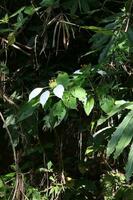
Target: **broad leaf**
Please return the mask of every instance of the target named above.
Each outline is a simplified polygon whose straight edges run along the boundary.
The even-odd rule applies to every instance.
[[[45,105],[50,95],[50,92],[48,90],[46,91],[45,92],[41,94],[40,99],[40,103],[43,107]]]
[[[45,122],[44,126],[47,128],[54,128],[60,124],[65,117],[66,115],[66,109],[62,101],[58,101],[60,102],[55,103],[51,109],[50,108],[50,113],[43,118],[43,119]]]
[[[60,84],[61,85],[58,85],[54,88],[53,93],[56,95],[54,96],[58,96],[57,97],[62,99],[62,98],[64,91],[64,86]]]
[[[70,92],[65,92],[63,96],[63,100],[62,98],[64,105],[65,103],[65,106],[71,109],[76,109],[77,107],[77,102],[75,96],[74,98]]]
[[[70,80],[69,81],[69,77],[67,73],[63,72],[58,75],[56,80],[57,84],[60,84],[64,86],[65,87],[67,87],[68,84]]]
[[[109,142],[107,148],[107,155],[108,157],[115,151],[115,156],[113,157],[117,158],[124,149],[130,142],[132,138],[133,134],[132,135],[133,131],[133,111],[130,111],[123,120],[117,128],[115,132],[113,134],[110,141]],[[114,150],[116,149],[116,151]]]
[[[115,106],[115,102],[113,98],[109,96],[110,97],[102,97],[100,100],[100,105],[102,109],[105,113],[108,113],[112,111],[114,106]]]
[[[71,89],[71,93],[74,97],[79,99],[79,101],[86,102],[87,98],[87,96],[86,98],[87,94],[85,90],[83,88],[79,87],[75,87]]]
[[[94,106],[94,98],[93,97],[89,97],[89,98],[85,104],[84,105],[84,109],[87,116],[89,116],[89,115],[91,112]]]
[[[29,101],[30,101],[37,96],[42,92],[43,88],[36,88],[33,90],[32,91],[29,95]]]
[[[54,105],[52,109],[53,116],[54,116],[56,120],[54,126],[55,127],[61,123],[61,122],[64,118],[66,114],[66,109],[62,102],[63,101],[60,101],[55,104]]]
[[[22,121],[27,118],[31,116],[37,107],[38,107],[39,103],[40,102],[36,101],[34,99],[29,102],[23,105],[20,109],[18,115],[18,122]]]

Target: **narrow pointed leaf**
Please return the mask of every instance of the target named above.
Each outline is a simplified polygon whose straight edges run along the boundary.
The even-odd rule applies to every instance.
[[[108,157],[114,152],[119,141],[123,134],[127,134],[125,131],[125,130],[128,131],[128,128],[127,128],[129,125],[130,120],[132,120],[133,115],[133,111],[130,111],[123,120],[117,128],[116,130],[113,134],[110,141],[109,142],[107,148],[107,157]],[[119,154],[118,153],[114,156],[117,157],[115,156]],[[118,147],[117,150],[118,151]]]
[[[128,157],[128,161],[126,165],[125,172],[126,170],[126,177],[127,181],[129,181],[131,176],[133,172],[133,143],[132,143]]]
[[[116,149],[114,155],[114,159],[116,159],[123,151],[129,144],[131,141],[133,137],[133,111],[132,113],[132,117],[129,121],[129,122],[123,131],[121,138],[120,138],[118,143],[116,147]]]

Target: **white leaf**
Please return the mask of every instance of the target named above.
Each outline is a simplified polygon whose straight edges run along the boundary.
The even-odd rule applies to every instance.
[[[76,75],[82,74],[81,70],[79,70],[81,69],[77,70],[72,74],[78,74]]]
[[[43,107],[46,103],[50,95],[50,92],[48,90],[44,92],[40,97],[40,102]]]
[[[56,95],[54,96],[58,96],[57,97],[62,99],[63,93],[64,93],[64,89],[63,85],[60,84],[58,85],[54,88],[53,93]]]
[[[29,101],[30,101],[34,98],[40,94],[43,89],[44,88],[36,88],[33,90],[32,91],[29,95]]]

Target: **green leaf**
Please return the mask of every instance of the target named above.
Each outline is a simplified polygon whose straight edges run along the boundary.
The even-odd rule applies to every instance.
[[[9,46],[15,43],[16,40],[14,32],[10,33],[9,34],[7,38],[8,40],[8,44]]]
[[[83,88],[76,86],[78,87],[74,87],[71,89],[71,93],[74,97],[80,99],[78,100],[84,102],[82,103],[86,102],[87,96],[86,98],[87,94],[86,92]]]
[[[0,180],[0,189],[4,187],[5,186],[1,178]]]
[[[57,84],[61,84],[65,87],[67,87],[69,83],[70,80],[68,74],[64,72],[63,72],[59,74],[58,75],[56,80]]]
[[[51,169],[53,165],[51,161],[50,160],[47,164],[48,171],[49,170]]]
[[[10,16],[10,18],[12,18],[21,13],[25,8],[25,6],[22,7]]]
[[[102,97],[100,100],[100,105],[102,109],[105,113],[107,113],[111,112],[114,106],[115,106],[115,102],[113,98],[109,96],[107,97]]]
[[[65,106],[71,109],[76,109],[77,107],[77,103],[76,98],[72,96],[71,92],[67,92],[69,91],[65,92],[64,91],[63,99],[62,99]]]
[[[0,24],[5,24],[9,22],[9,18],[7,13],[4,17],[5,18],[0,19]]]
[[[40,4],[42,6],[48,6],[46,7],[53,6],[55,4],[56,0],[42,0]]]
[[[107,157],[108,157],[115,151],[114,157],[115,159],[121,154],[124,149],[130,142],[133,136],[133,111],[130,111],[123,120],[117,128],[115,132],[113,134],[110,141],[108,142],[107,151]]]
[[[81,26],[82,29],[89,30],[99,33],[101,33],[107,35],[113,35],[113,34],[112,30],[107,29],[105,28],[93,26]]]
[[[131,176],[133,172],[133,142],[130,148],[130,151],[128,156],[128,160],[125,168],[126,173],[125,177],[126,176],[127,181],[129,181]]]
[[[94,98],[93,97],[89,97],[89,98],[85,104],[84,105],[84,109],[87,116],[89,116],[89,115],[91,112],[94,106]]]
[[[36,10],[35,7],[31,6],[27,6],[26,8],[25,6],[24,12],[25,14],[32,15],[34,14]]]
[[[58,101],[60,102],[55,103],[51,111],[50,116],[55,119],[52,119],[54,124],[55,125],[52,125],[54,128],[60,124],[66,115],[66,109],[63,103],[61,102],[63,101]]]
[[[13,125],[15,124],[15,116],[12,114],[8,116],[5,121],[6,124],[6,126]],[[3,126],[4,128],[5,126],[5,125]]]
[[[27,118],[31,116],[39,104],[39,101],[38,100],[34,100],[33,98],[33,100],[23,105],[20,109],[18,115],[18,122],[22,121]]]
[[[113,108],[112,106],[112,110],[108,113],[107,114],[109,115],[105,116],[101,116],[100,119],[99,119],[97,124],[98,126],[102,124],[111,117],[117,113],[123,110],[123,109],[127,109],[132,110],[133,108],[133,102],[127,102],[122,100],[120,101],[115,101],[115,104]]]

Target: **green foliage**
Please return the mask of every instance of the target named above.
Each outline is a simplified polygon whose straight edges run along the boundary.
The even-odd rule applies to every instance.
[[[123,1],[79,0],[58,0],[22,1],[14,0],[13,4],[8,0],[0,2],[0,38],[1,42],[0,53],[0,126],[1,131],[0,138],[0,199],[12,199],[55,200],[79,200],[90,199],[121,200],[132,199],[133,191],[132,179],[133,169],[133,143],[133,105],[132,96],[133,80],[132,59],[133,35],[132,24],[133,20],[132,11],[133,2],[130,0]]]

